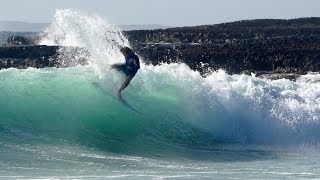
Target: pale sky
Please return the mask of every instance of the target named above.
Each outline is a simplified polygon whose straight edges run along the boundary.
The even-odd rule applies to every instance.
[[[56,9],[62,9],[71,8],[79,10],[84,13],[98,15],[105,19],[110,23],[115,24],[157,24],[173,26],[198,25],[209,24],[214,24],[246,19],[279,18],[283,19],[303,17],[320,17],[320,0],[0,0],[1,4],[0,9],[0,21],[15,21],[38,22],[51,22]]]

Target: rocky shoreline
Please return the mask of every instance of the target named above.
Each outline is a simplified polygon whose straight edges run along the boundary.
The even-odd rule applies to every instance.
[[[0,69],[13,68],[24,69],[30,67],[38,68],[51,67],[68,67],[76,65],[83,65],[87,64],[87,60],[90,56],[88,52],[82,48],[72,47],[51,46],[41,45],[12,45],[8,46],[4,46],[0,47]],[[68,59],[67,63],[60,60],[62,59]],[[59,53],[62,51],[68,51],[71,53]]]
[[[191,68],[200,72],[204,75],[213,70],[224,69],[231,74],[235,74],[244,73],[249,74],[254,73],[258,75],[267,75],[263,77],[272,77],[272,74],[277,74],[276,78],[282,77],[286,78],[293,79],[292,73],[294,77],[311,72],[320,72],[320,18],[300,18],[302,19],[282,20],[252,20],[206,26],[175,28],[163,30],[145,31],[135,31],[125,32],[133,46],[137,51],[147,62],[155,65],[160,63],[181,62],[188,64]]]
[[[129,40],[133,48],[146,63],[155,65],[163,63],[181,62],[187,64],[190,68],[199,71],[204,77],[213,70],[224,69],[230,74],[237,74],[242,73],[249,74],[254,73],[259,76],[272,79],[285,78],[293,80],[299,76],[308,72],[320,72],[320,18],[300,18],[302,19],[282,20],[250,20],[214,25],[174,28],[154,30],[147,30],[125,31],[124,34]],[[30,40],[17,37],[9,38],[6,46],[0,47],[0,69],[13,67],[18,68],[37,67],[35,68],[50,67],[66,67],[78,64],[86,64],[86,60],[90,55],[84,50],[80,48],[49,46],[42,46],[34,45]],[[62,57],[59,51],[60,47],[75,52],[69,54],[82,54],[82,56],[78,56],[66,57],[73,59],[71,64],[64,64],[57,60]]]

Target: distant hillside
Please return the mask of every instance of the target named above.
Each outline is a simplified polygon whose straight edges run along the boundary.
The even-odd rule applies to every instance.
[[[170,28],[170,26],[166,26],[154,24],[147,24],[145,25],[118,25],[119,28],[124,31],[137,30],[148,30],[163,29]]]
[[[45,30],[45,28],[49,27],[50,23],[32,23],[16,21],[0,21],[0,31],[22,32],[39,32]],[[144,25],[118,25],[119,28],[125,31],[136,30],[149,30],[160,29],[169,28],[169,26],[158,25],[154,24],[146,24]]]
[[[15,21],[0,21],[0,31],[4,31],[21,32],[39,32],[44,30],[44,29],[50,25],[50,23],[31,23]]]
[[[29,36],[33,36],[38,35],[38,32],[44,31],[46,28],[50,26],[50,23],[31,23],[15,21],[0,21],[0,45],[5,44],[6,42],[8,37],[13,36],[22,36],[24,37]],[[154,25],[118,25],[119,28],[124,31],[139,30],[151,30],[168,28],[170,26]]]
[[[211,25],[207,25],[188,27],[177,27],[165,29],[149,30],[141,30],[124,32],[131,43],[198,43],[219,44],[223,44],[227,41],[228,42],[242,40],[246,40],[263,38],[286,37],[291,37],[297,35],[303,35],[307,37],[314,34],[319,34],[320,30],[320,17],[313,17],[309,18],[302,18],[285,20],[281,19],[267,19],[247,20]]]

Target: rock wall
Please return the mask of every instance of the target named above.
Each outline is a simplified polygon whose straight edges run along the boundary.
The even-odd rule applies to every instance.
[[[160,63],[182,62],[205,75],[213,70],[224,69],[230,74],[239,73],[249,73],[253,72],[259,75],[281,74],[285,73],[286,75],[281,77],[295,77],[299,74],[304,74],[309,71],[320,72],[320,18],[300,18],[302,19],[282,20],[274,20],[270,19],[242,21],[222,24],[191,27],[186,27],[152,30],[144,30],[128,31],[124,32],[131,44],[133,48],[146,63],[156,65]],[[86,64],[89,54],[86,50],[79,48],[50,46],[42,46],[32,45],[37,41],[15,37],[11,37],[5,46],[0,47],[0,68],[18,67],[17,68],[35,67],[39,68],[44,67],[66,67],[78,64]],[[61,49],[72,52],[63,55],[60,53]],[[68,59],[68,65],[62,59]],[[287,74],[294,73],[293,75]]]
[[[164,62],[168,63],[173,62],[183,62],[189,65],[193,69],[197,70],[204,74],[212,70],[223,68],[229,73],[248,73],[252,72],[259,73],[291,73],[304,74],[309,71],[320,72],[320,18],[300,18],[302,19],[282,20],[273,20],[269,19],[263,20],[252,20],[214,25],[191,27],[174,28],[162,30],[146,31],[132,31],[124,32],[139,55],[143,57],[146,62],[155,65]]]
[[[88,52],[81,48],[69,47],[50,46],[40,45],[26,45],[18,46],[4,46],[0,47],[0,69],[6,68],[10,68],[12,67],[21,69],[31,67],[39,68],[48,67],[67,67],[72,66],[78,64],[86,64],[89,56]],[[67,51],[70,53],[65,54],[59,53],[63,50],[64,52]],[[80,53],[83,56],[79,56]]]

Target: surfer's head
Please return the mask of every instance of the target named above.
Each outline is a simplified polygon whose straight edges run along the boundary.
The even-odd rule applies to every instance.
[[[121,47],[120,50],[122,54],[126,57],[130,55],[132,52],[132,50],[128,47]]]

